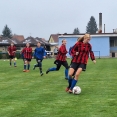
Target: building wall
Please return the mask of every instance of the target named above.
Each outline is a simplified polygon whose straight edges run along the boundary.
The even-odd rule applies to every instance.
[[[6,52],[7,51],[7,47],[3,46],[0,47],[0,52]]]
[[[99,52],[98,51],[100,51],[100,55],[101,57],[110,57],[110,43],[109,44],[110,40],[109,40],[109,37],[92,37],[91,41],[90,42],[92,46],[92,50],[94,51],[95,56],[99,56]],[[97,52],[96,52],[97,51]]]
[[[94,51],[94,55],[98,57],[99,57],[99,53],[100,51],[100,56],[103,57],[110,57],[110,50],[109,37],[92,37],[90,42],[92,46],[92,50]],[[67,47],[66,45],[68,51],[70,47],[74,45],[77,41],[77,38],[79,37],[65,37],[67,38],[63,37],[59,37],[59,45],[61,45],[62,41],[61,43],[62,39],[66,39],[67,41]],[[67,54],[68,57],[71,57],[69,56],[71,55]]]

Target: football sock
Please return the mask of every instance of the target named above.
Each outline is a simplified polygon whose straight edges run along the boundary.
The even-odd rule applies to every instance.
[[[24,70],[26,70],[26,64],[24,64]]]
[[[30,64],[28,64],[28,69],[27,67],[28,71],[30,68]]]
[[[12,65],[11,61],[10,63],[10,67]]]
[[[14,66],[16,66],[16,62],[14,62]]]
[[[42,71],[42,67],[39,67],[40,73],[41,75]]]
[[[72,82],[70,89],[72,90],[76,84],[77,82],[77,80],[73,79]]]
[[[68,69],[65,69],[65,78],[68,78]]]
[[[72,79],[73,81],[72,77],[69,76],[68,82],[69,84],[68,88],[70,88],[72,83]]]
[[[50,68],[49,71],[56,71],[56,68]]]

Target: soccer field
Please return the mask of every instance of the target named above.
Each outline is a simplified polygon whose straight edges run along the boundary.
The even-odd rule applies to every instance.
[[[40,76],[38,68],[34,70],[32,70],[35,60],[32,60],[31,65],[30,72],[28,73],[24,73],[22,72],[23,68],[23,61],[21,60],[17,60],[17,68],[11,67],[9,65],[9,61],[6,61],[0,60],[0,117],[117,117],[117,63],[117,59],[112,58],[110,59],[97,59],[97,63],[95,65],[90,59],[88,63],[86,72],[82,72],[81,76],[80,74],[79,82],[76,84],[81,87],[82,91],[80,95],[76,95],[70,94],[65,92],[65,89],[68,84],[67,80],[65,80],[64,73],[64,67],[61,67],[60,71],[50,72],[46,75],[45,72],[49,67],[55,66],[53,63],[54,59],[45,59],[43,62],[43,69],[44,75]],[[68,59],[69,64],[70,63],[70,59]]]

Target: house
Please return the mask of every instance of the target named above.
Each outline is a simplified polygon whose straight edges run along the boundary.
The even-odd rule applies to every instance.
[[[92,49],[96,57],[117,57],[117,33],[98,33],[96,34],[91,34],[91,40],[90,42],[92,46]],[[58,39],[59,41],[59,45],[61,45],[62,39],[66,39],[67,41],[67,46],[66,44],[67,50],[76,43],[78,38],[84,35],[84,34],[75,35],[73,34],[62,34],[64,35],[59,35]],[[69,53],[68,55],[67,53],[67,57],[70,57]]]
[[[51,34],[48,42],[50,43],[50,49],[53,53],[55,46],[58,46],[59,42],[58,44],[59,40],[58,39],[59,34]]]
[[[16,39],[20,42],[24,40],[24,36],[22,35],[18,35],[14,34],[12,37],[13,41],[14,40]]]

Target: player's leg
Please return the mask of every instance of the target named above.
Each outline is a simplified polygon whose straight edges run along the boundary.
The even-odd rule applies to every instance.
[[[27,72],[29,72],[30,68],[30,63],[31,59],[28,59],[27,64]]]
[[[68,78],[68,73],[69,67],[67,61],[63,61],[65,62],[62,62],[62,64],[65,68],[65,79],[68,80],[69,76]]]
[[[72,76],[74,72],[77,68],[77,64],[75,63],[71,63],[69,70],[69,75],[68,84],[69,84],[67,88],[66,87],[66,91],[68,91],[72,84],[73,79]]]
[[[43,75],[42,68],[42,60],[38,60],[40,59],[36,60],[38,61],[38,65],[41,76]]]
[[[13,59],[14,63],[14,67],[18,67],[16,65],[16,61],[14,56]]]
[[[47,72],[54,71],[58,71],[60,69],[61,65],[61,61],[57,61],[53,63],[56,64],[56,67],[49,68],[46,72],[47,75],[49,73]]]
[[[10,54],[9,56],[9,63],[11,67],[12,65],[12,58]]]
[[[26,72],[27,62],[26,58],[25,60],[24,58],[24,68],[23,72]]]
[[[38,65],[38,59],[36,59],[37,64],[34,64],[33,69],[34,71],[36,67],[40,67]]]
[[[82,68],[78,68],[75,74],[75,77],[72,81],[71,88],[70,86],[69,92],[71,93],[73,88],[74,88],[78,80],[79,76],[82,71]]]

